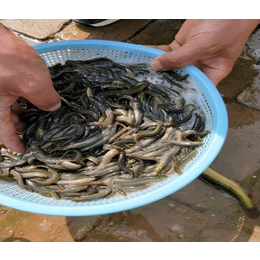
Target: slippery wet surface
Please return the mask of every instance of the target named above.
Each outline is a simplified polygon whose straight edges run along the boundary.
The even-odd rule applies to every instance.
[[[255,241],[260,242],[260,218],[252,219],[248,217],[243,209],[233,197],[206,184],[199,179],[197,179],[177,192],[165,198],[145,206],[131,210],[105,215],[86,217],[63,217],[43,215],[24,212],[0,206],[0,241],[82,241],[86,242],[101,241],[157,242],[164,241],[174,242],[199,241],[211,242],[216,241],[222,242],[227,241]],[[229,127],[226,141],[221,151],[210,167],[237,182],[243,188],[254,203],[260,209],[260,129],[260,111],[251,108],[237,101],[237,96],[259,78],[259,72],[256,68],[259,56],[260,43],[259,38],[260,29],[258,29],[249,40],[236,64],[231,74],[219,84],[218,89],[226,103],[229,119]],[[146,27],[142,27],[140,31],[136,30],[134,37],[130,37],[128,41],[132,39],[134,43],[149,44],[153,32],[152,28],[163,28],[159,33],[157,29],[155,33],[158,39],[166,39],[159,44],[167,44],[169,39],[162,35],[168,35],[167,28],[175,28],[176,23],[172,20],[161,20]],[[120,20],[118,23],[109,27],[111,34],[113,26],[120,30]],[[121,30],[126,31],[126,20],[123,20]],[[116,35],[109,36],[116,40]],[[177,24],[182,24],[181,20]],[[172,26],[167,26],[168,22]],[[120,35],[120,31],[115,32]]]

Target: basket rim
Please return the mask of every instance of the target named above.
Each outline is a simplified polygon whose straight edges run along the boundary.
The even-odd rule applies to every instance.
[[[188,73],[201,89],[207,98],[208,102],[211,106],[213,117],[213,127],[209,141],[206,148],[201,152],[196,161],[196,167],[190,167],[181,175],[162,186],[139,196],[133,197],[126,200],[117,201],[110,203],[97,205],[73,206],[45,204],[41,204],[37,202],[21,199],[0,191],[0,203],[5,206],[17,209],[23,211],[49,215],[66,216],[85,216],[107,214],[123,211],[146,205],[161,199],[179,190],[197,178],[214,160],[220,151],[225,141],[228,129],[228,117],[225,105],[221,96],[217,89],[205,74],[193,65],[189,65],[181,69],[183,72]],[[72,40],[41,44],[33,47],[39,54],[67,49],[89,48],[114,49],[148,55],[153,58],[165,52],[160,50],[145,46],[122,42],[103,40]]]

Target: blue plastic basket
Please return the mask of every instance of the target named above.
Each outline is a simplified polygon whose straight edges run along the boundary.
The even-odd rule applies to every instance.
[[[205,144],[198,148],[198,155],[186,167],[182,175],[173,175],[168,178],[142,190],[130,193],[126,197],[120,195],[93,201],[79,202],[74,202],[69,200],[49,198],[36,193],[30,192],[23,190],[15,183],[0,181],[0,204],[9,207],[24,211],[41,214],[65,216],[86,216],[112,213],[139,207],[153,202],[163,198],[179,190],[197,178],[212,162],[216,157],[220,151],[226,138],[228,123],[226,108],[220,95],[216,88],[206,76],[194,66],[190,65],[176,72],[180,74],[189,74],[192,81],[196,88],[199,104],[206,116],[206,129],[212,132],[205,138]],[[85,60],[100,57],[107,57],[119,63],[148,63],[157,56],[163,53],[162,51],[138,45],[118,42],[98,40],[75,40],[43,44],[34,47],[48,66],[58,63],[65,63],[66,60]]]

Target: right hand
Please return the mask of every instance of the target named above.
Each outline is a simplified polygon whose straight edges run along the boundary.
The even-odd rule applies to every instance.
[[[184,23],[175,37],[175,39],[172,43],[168,45],[150,46],[167,52],[155,58],[151,63],[151,67],[156,70],[163,71],[168,70],[179,69],[191,64],[197,67],[208,76],[215,86],[230,73],[234,64],[241,53],[248,38],[260,21],[256,19],[222,19],[218,20],[208,19],[187,19]]]
[[[22,133],[25,127],[25,123],[20,120],[19,117],[23,111],[22,107],[18,104],[17,100],[27,100],[39,108],[46,111],[56,111],[61,105],[61,101],[59,95],[54,89],[49,70],[45,63],[38,53],[21,39],[17,37],[2,25],[0,23],[0,47],[0,55],[1,59],[0,68],[1,73],[0,98],[0,142],[8,148],[19,153],[25,153],[26,149],[22,141],[16,133]]]

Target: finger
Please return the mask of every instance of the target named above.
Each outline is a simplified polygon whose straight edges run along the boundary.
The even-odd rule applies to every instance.
[[[189,19],[185,21],[178,32],[175,37],[175,41],[176,40],[182,45],[184,45],[186,42],[189,36],[189,35],[193,28],[196,28],[199,23],[201,23],[201,20],[199,19]]]
[[[48,111],[54,111],[58,109],[61,105],[61,102],[59,94],[55,91],[50,75],[48,72],[44,72],[46,73],[39,73],[32,75],[32,79],[24,89],[27,91],[22,94],[23,98],[24,97],[37,107],[43,110]]]
[[[162,71],[166,70],[179,69],[191,64],[195,61],[202,58],[203,52],[203,51],[202,47],[198,47],[194,48],[191,44],[186,44],[170,52],[164,53],[160,55],[153,60],[152,61],[150,65],[154,70]]]
[[[171,51],[171,47],[170,49],[169,45],[145,45],[148,47],[164,51],[166,52]]]
[[[9,60],[12,58],[7,55],[5,57],[10,64],[2,64],[3,69],[2,78],[2,92],[14,96],[18,96],[20,100],[27,100],[39,108],[48,111],[53,111],[58,109],[61,105],[61,101],[59,95],[54,88],[50,73],[48,68],[43,61],[39,55],[30,49],[28,56],[31,58],[26,64],[24,58],[18,61],[17,68],[14,68],[14,66]]]
[[[176,50],[182,46],[182,45],[175,40],[169,45],[157,45],[159,46],[151,45],[147,45],[145,46],[153,48],[167,52],[174,51],[172,50]]]
[[[176,40],[175,40],[169,45],[170,51],[174,51],[182,47],[182,45]]]
[[[12,106],[11,105],[11,110],[15,113],[20,116],[24,111],[25,109],[23,107],[22,108],[18,102],[14,102]]]
[[[17,136],[15,127],[14,123],[11,120],[11,112],[10,107],[9,109],[3,110],[1,111],[0,116],[0,142],[6,146],[8,148],[14,151],[21,153],[25,153],[26,151],[25,147],[18,135]]]
[[[18,133],[22,133],[24,130],[26,126],[26,123],[24,121],[20,120],[19,114],[18,116],[16,113],[15,113],[11,111],[11,120],[13,123],[15,127],[16,132]]]

